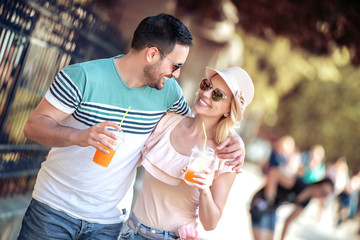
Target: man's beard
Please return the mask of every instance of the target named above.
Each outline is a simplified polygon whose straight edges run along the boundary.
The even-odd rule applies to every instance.
[[[155,65],[145,66],[143,70],[145,78],[145,84],[153,88],[156,88],[157,90],[161,90],[163,87],[162,83],[161,85],[162,79],[160,76],[156,76],[159,64],[157,62]]]

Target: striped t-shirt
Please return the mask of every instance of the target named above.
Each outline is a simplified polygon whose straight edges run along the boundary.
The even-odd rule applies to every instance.
[[[158,90],[147,85],[135,88],[129,87],[121,78],[114,64],[114,58],[96,60],[72,65],[65,68],[58,73],[45,96],[48,102],[58,109],[71,115],[60,124],[79,129],[85,129],[99,122],[112,121],[119,124],[127,109],[131,107],[122,124],[122,129],[125,134],[124,142],[117,151],[109,166],[105,168],[95,164],[92,160],[96,149],[92,147],[71,146],[51,149],[39,172],[33,195],[35,199],[47,204],[55,209],[63,211],[76,218],[92,222],[107,224],[120,222],[126,219],[130,211],[132,199],[132,188],[136,174],[136,164],[145,142],[157,123],[165,112],[170,111],[185,115],[190,111],[182,95],[181,89],[175,79],[171,78],[166,81],[162,90]]]

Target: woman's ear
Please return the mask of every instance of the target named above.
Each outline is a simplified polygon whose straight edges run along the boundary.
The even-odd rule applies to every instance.
[[[225,113],[224,116],[225,118],[229,117],[229,113]]]

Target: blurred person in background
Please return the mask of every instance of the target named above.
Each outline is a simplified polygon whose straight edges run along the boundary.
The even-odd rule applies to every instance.
[[[317,144],[312,147],[309,152],[304,154],[303,163],[300,167],[299,171],[299,175],[301,175],[305,183],[312,183],[318,181],[324,177],[326,172],[325,163],[324,164],[325,156],[325,150],[323,146],[319,144]]]
[[[346,157],[342,156],[338,157],[336,160],[330,164],[326,165],[326,177],[330,178],[334,183],[334,194],[329,198],[323,199],[325,198],[319,199],[319,205],[318,214],[319,220],[322,220],[323,215],[324,211],[334,204],[338,204],[338,200],[342,197],[340,195],[345,189],[345,188],[349,181],[349,168],[348,166]],[[338,215],[338,211],[336,210],[334,214]]]
[[[335,187],[334,193],[336,196],[343,192],[345,188],[349,181],[349,168],[347,162],[347,160],[345,156],[341,156],[337,158],[336,158],[335,162],[326,167],[326,176],[333,180]]]
[[[264,174],[266,174],[270,168],[275,167],[281,168],[285,167],[288,163],[288,161],[293,155],[295,148],[295,142],[292,136],[288,135],[286,135],[277,140],[273,145],[269,160],[264,163],[261,167]]]
[[[275,189],[270,189],[276,187],[276,184],[271,184],[274,180],[272,176],[273,171],[271,169],[276,169],[280,171],[284,174],[288,176],[293,176],[297,173],[299,165],[300,159],[300,155],[295,153],[295,148],[295,142],[292,136],[286,135],[277,140],[274,145],[269,159],[264,165],[263,172],[266,176],[265,184],[267,187],[267,191],[275,192]],[[265,199],[268,205],[272,205],[274,200],[272,194],[265,194]],[[298,164],[295,163],[298,162]]]
[[[273,168],[269,170],[268,176],[269,174],[272,180],[271,182],[267,182],[265,186],[255,193],[251,201],[250,210],[254,240],[273,240],[276,223],[276,212],[277,208],[284,204],[295,204],[295,208],[286,219],[282,231],[281,240],[284,240],[290,224],[293,220],[297,218],[304,209],[313,198],[321,198],[326,197],[333,193],[334,189],[334,184],[330,179],[326,178],[314,183],[307,184],[299,177],[294,176],[290,177],[286,175],[278,168]],[[269,203],[268,198],[273,201]]]
[[[338,212],[339,216],[338,223],[339,224],[343,223],[345,220],[354,218],[358,210],[359,199],[360,185],[360,169],[355,169],[357,170],[354,170],[352,175],[346,185],[343,191],[340,193],[338,197],[339,201],[339,208]]]

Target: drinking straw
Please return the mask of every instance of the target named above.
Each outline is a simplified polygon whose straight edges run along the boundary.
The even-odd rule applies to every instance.
[[[122,124],[124,119],[131,107],[130,105],[129,107],[122,118],[122,119],[119,126],[121,127]],[[119,131],[119,130],[118,129],[118,131]]]
[[[204,122],[202,122],[203,129],[205,138],[204,140],[204,144],[202,153],[201,157],[200,170],[199,169],[200,173],[202,168],[203,162],[203,158],[206,146],[207,137],[205,127]]]
[[[129,107],[122,118],[122,119],[119,125],[121,127],[122,124],[124,119],[131,107],[130,105]],[[116,141],[114,141],[113,145],[117,144],[116,143]],[[117,133],[119,133],[120,129],[118,129]]]

